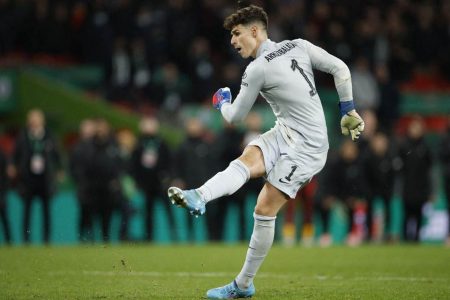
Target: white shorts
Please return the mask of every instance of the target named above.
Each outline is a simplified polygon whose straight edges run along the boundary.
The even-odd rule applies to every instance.
[[[260,148],[263,154],[266,172],[266,180],[278,189],[289,196],[291,198],[295,198],[296,194],[303,186],[309,182],[314,175],[321,171],[325,164],[328,150],[317,152],[312,149],[308,149],[303,141],[291,141],[291,143],[286,142],[281,132],[282,128],[279,124],[249,143],[248,145],[256,146]]]

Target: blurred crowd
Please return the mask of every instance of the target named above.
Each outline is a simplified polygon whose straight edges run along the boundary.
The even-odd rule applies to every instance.
[[[111,235],[111,217],[115,211],[121,215],[120,240],[129,240],[129,219],[136,213],[144,215],[146,240],[152,242],[155,229],[155,205],[159,202],[165,208],[170,228],[170,240],[177,241],[174,217],[166,196],[168,186],[174,185],[184,189],[196,188],[238,156],[249,142],[263,131],[261,116],[255,112],[250,113],[243,128],[225,124],[220,132],[212,134],[199,118],[193,117],[185,119],[185,138],[176,148],[169,147],[160,135],[159,120],[154,117],[143,117],[140,123],[140,131],[137,136],[127,129],[113,130],[104,118],[81,120],[78,137],[65,154],[60,151],[58,142],[45,122],[45,116],[40,109],[32,109],[28,114],[26,125],[17,137],[14,149],[10,155],[1,154],[0,159],[0,215],[4,236],[7,242],[11,241],[7,210],[6,190],[15,189],[24,203],[23,232],[23,241],[28,243],[33,230],[30,221],[31,204],[35,201],[42,201],[44,239],[46,243],[50,242],[51,222],[51,200],[64,176],[73,182],[80,210],[78,233],[81,241],[93,241],[94,224],[100,224],[103,240],[109,242]],[[358,144],[344,138],[339,147],[331,150],[325,169],[296,196],[303,206],[303,228],[302,239],[314,241],[314,224],[322,223],[320,244],[325,246],[333,243],[330,225],[330,213],[338,205],[346,212],[347,242],[353,245],[366,241],[391,242],[402,240],[418,242],[424,205],[437,200],[440,181],[432,177],[438,163],[448,209],[450,204],[450,117],[447,130],[439,137],[439,148],[432,150],[425,136],[426,130],[424,121],[419,115],[411,119],[404,137],[392,136],[379,129],[377,118],[373,111],[367,110],[361,114],[366,123],[366,129]],[[253,201],[264,183],[260,180],[251,180],[237,193],[208,206],[206,220],[208,239],[212,241],[222,240],[224,232],[224,218],[231,205],[237,207],[240,239],[245,241],[247,229],[245,203],[251,196]],[[392,213],[389,208],[395,193],[402,201],[403,226],[401,232],[393,233],[392,228]],[[284,212],[284,237],[289,239],[289,231],[293,221],[293,207],[297,201],[291,200]],[[133,200],[139,191],[145,199],[145,209],[137,211]],[[384,217],[380,219],[373,209],[376,200],[382,203]],[[188,218],[189,240],[195,240],[192,222],[195,218]],[[313,220],[314,212],[320,220]]]
[[[17,137],[13,153],[0,154],[0,219],[6,241],[11,241],[7,211],[6,190],[17,190],[24,203],[23,240],[28,243],[32,231],[30,217],[32,202],[37,199],[43,203],[44,241],[51,242],[50,205],[59,183],[69,178],[74,184],[80,209],[79,232],[81,241],[93,241],[93,223],[100,222],[104,240],[108,242],[112,215],[118,211],[121,216],[120,239],[129,240],[129,219],[137,212],[132,200],[138,191],[145,196],[145,240],[154,240],[154,208],[159,200],[166,209],[170,225],[176,224],[164,192],[169,185],[194,189],[238,156],[245,145],[265,129],[259,113],[250,113],[243,128],[224,124],[220,132],[211,132],[201,118],[192,117],[184,119],[185,140],[175,148],[169,147],[160,135],[158,118],[174,115],[184,103],[200,104],[210,100],[211,92],[223,86],[229,86],[234,96],[239,92],[244,62],[230,45],[230,35],[222,26],[223,19],[236,9],[236,0],[159,0],[143,1],[121,0],[0,0],[0,66],[23,62],[54,64],[92,64],[102,68],[104,76],[101,86],[91,88],[112,102],[127,106],[140,112],[152,112],[141,119],[139,136],[127,129],[115,130],[102,118],[81,120],[77,142],[62,151],[50,128],[46,126],[44,114],[38,108],[29,112],[26,126]],[[323,233],[319,240],[323,246],[333,243],[330,226],[330,212],[338,205],[346,208],[348,224],[348,242],[355,245],[365,240],[395,241],[399,240],[418,241],[423,205],[436,200],[437,187],[431,173],[439,164],[448,207],[450,196],[450,128],[439,137],[439,149],[432,149],[424,136],[426,130],[423,119],[418,116],[408,121],[405,136],[395,135],[393,130],[400,115],[399,107],[401,92],[410,89],[418,91],[450,91],[450,0],[422,1],[405,0],[387,1],[368,1],[254,0],[269,12],[269,37],[275,41],[300,38],[307,39],[342,59],[351,69],[355,102],[366,123],[366,131],[358,143],[343,141],[338,149],[331,149],[325,169],[296,197],[302,205],[303,241],[314,236],[313,215],[319,215]],[[236,194],[211,204],[206,215],[208,240],[223,239],[225,214],[231,203],[239,208],[240,239],[246,240],[245,201],[260,190],[262,181],[251,181]],[[392,234],[390,203],[395,193],[402,199],[403,229],[400,234]],[[296,201],[291,201],[285,210],[283,235],[289,238],[292,234]],[[334,87],[332,78],[319,72],[314,79],[320,87]],[[373,206],[380,198],[384,208],[384,219],[375,217]],[[170,239],[177,240],[176,231],[172,227]],[[192,233],[193,224],[190,218],[188,232]]]
[[[222,86],[229,86],[234,94],[238,92],[242,70],[242,60],[230,46],[230,35],[222,26],[223,18],[236,9],[236,0],[171,0],[167,1],[97,0],[67,0],[63,1],[41,0],[0,0],[0,54],[5,57],[3,64],[18,56],[34,59],[50,57],[77,63],[96,64],[104,70],[104,82],[98,91],[109,99],[136,108],[144,106],[175,111],[182,102],[200,103],[209,98],[211,92]],[[395,114],[395,103],[390,113],[387,96],[395,96],[395,87],[422,89],[449,89],[450,51],[450,0],[431,1],[398,0],[394,1],[328,1],[256,0],[252,2],[264,6],[270,15],[269,36],[276,41],[287,39],[304,38],[320,46],[340,58],[351,67],[354,79],[355,97],[362,109],[370,108],[385,114]],[[318,85],[332,85],[331,79],[319,74],[316,78]]]

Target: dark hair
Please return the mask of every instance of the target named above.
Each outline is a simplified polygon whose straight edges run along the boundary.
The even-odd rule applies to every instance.
[[[234,27],[241,24],[246,25],[253,22],[259,22],[263,24],[264,27],[267,31],[268,23],[268,18],[267,14],[264,9],[258,6],[254,5],[250,5],[248,6],[244,5],[244,1],[238,1],[238,10],[234,13],[228,16],[225,20],[223,25],[225,29],[230,30]]]

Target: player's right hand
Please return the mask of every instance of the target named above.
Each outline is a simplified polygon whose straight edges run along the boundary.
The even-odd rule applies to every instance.
[[[354,109],[343,115],[340,122],[342,134],[346,135],[350,134],[353,141],[357,140],[362,132],[364,131],[364,126],[365,126],[364,122],[357,112]]]
[[[212,101],[213,105],[216,109],[220,110],[223,104],[226,103],[231,103],[232,98],[230,89],[227,87],[223,87],[225,88],[220,88],[214,95]]]

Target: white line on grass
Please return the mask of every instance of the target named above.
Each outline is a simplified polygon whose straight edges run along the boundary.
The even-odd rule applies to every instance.
[[[160,272],[152,271],[154,272],[138,271],[106,271],[84,270],[82,271],[52,271],[47,273],[51,276],[72,275],[77,275],[81,274],[87,276],[131,276],[154,277],[198,277],[221,278],[233,277],[237,274],[228,272]],[[258,274],[258,278],[281,279],[291,279],[295,278],[304,279],[313,279],[321,281],[331,280],[360,281],[399,281],[416,282],[439,281],[450,281],[450,278],[418,277],[383,276],[350,277],[338,276],[315,275],[313,276],[298,276],[298,274],[277,274],[265,272]],[[0,274],[4,271],[0,270]]]

